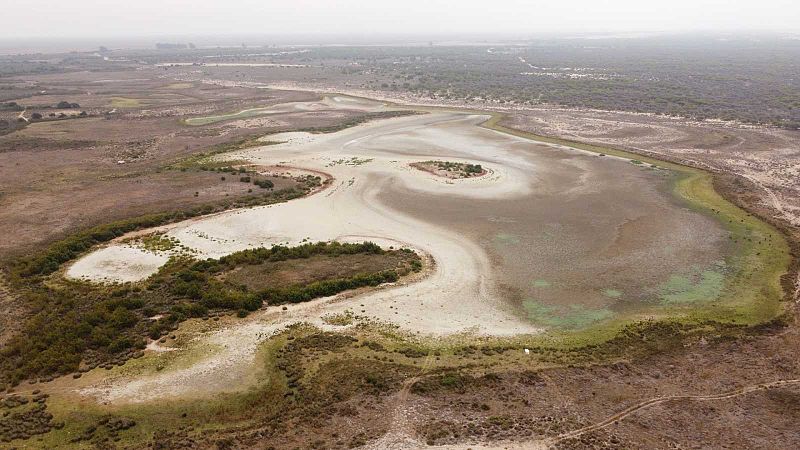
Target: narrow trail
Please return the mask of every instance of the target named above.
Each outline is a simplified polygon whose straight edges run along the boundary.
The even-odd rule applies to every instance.
[[[375,442],[366,446],[365,449],[386,450],[399,450],[411,448],[419,448],[424,446],[421,442],[416,439],[412,422],[410,419],[412,412],[408,407],[408,400],[411,388],[416,382],[424,378],[426,373],[433,366],[433,355],[429,354],[424,361],[420,369],[420,374],[405,380],[401,388],[397,393],[393,402],[394,406],[392,413],[390,429],[385,435]]]
[[[554,438],[547,439],[540,441],[549,445],[553,445],[565,440],[579,437],[585,434],[605,428],[641,410],[660,404],[672,401],[709,401],[729,399],[744,395],[758,391],[800,383],[800,379],[789,379],[747,386],[735,390],[717,394],[701,395],[678,395],[655,397],[636,404],[599,422],[589,425],[585,427],[562,434]]]

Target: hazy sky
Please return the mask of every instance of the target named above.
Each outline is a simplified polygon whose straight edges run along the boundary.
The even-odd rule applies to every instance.
[[[290,34],[439,33],[478,33],[505,32],[509,33],[627,31],[766,30],[800,32],[800,0],[477,0],[366,0],[192,0],[0,0],[0,11],[3,17],[0,38],[138,36],[243,34]]]

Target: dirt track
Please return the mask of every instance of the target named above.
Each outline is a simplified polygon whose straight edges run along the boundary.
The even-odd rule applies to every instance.
[[[606,428],[640,411],[656,405],[668,402],[693,401],[701,402],[728,399],[745,395],[755,392],[800,383],[800,379],[789,379],[746,386],[735,390],[716,394],[700,395],[675,395],[656,397],[640,402],[612,415],[601,421],[557,436],[553,438],[541,439],[523,442],[511,442],[490,444],[486,445],[480,444],[466,444],[431,446],[424,446],[426,448],[450,450],[542,450],[554,447],[558,443],[579,437],[586,434]],[[396,450],[403,450],[423,447],[421,443],[407,437],[404,441],[395,435],[395,441],[401,444],[389,448]]]

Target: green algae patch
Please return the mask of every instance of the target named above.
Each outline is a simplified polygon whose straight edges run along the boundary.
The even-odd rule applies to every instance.
[[[526,299],[523,303],[523,307],[529,320],[535,324],[550,327],[562,329],[581,329],[606,320],[611,318],[615,313],[606,308],[592,309],[576,304],[563,308],[545,305],[533,299]]]
[[[603,289],[603,295],[609,298],[613,298],[614,299],[622,297],[623,293],[622,291],[616,289],[612,289],[611,288],[607,289]]]
[[[682,275],[673,275],[664,283],[659,287],[659,295],[662,302],[666,304],[693,304],[714,301],[721,295],[725,282],[725,275],[721,272],[710,270],[706,270],[698,274]]]

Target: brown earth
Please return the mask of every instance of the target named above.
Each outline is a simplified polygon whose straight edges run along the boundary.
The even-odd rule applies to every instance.
[[[440,444],[477,440],[522,440],[549,437],[602,420],[636,403],[656,397],[674,395],[704,395],[732,391],[743,386],[799,377],[800,365],[792,355],[800,337],[795,327],[771,332],[761,336],[733,341],[711,342],[701,339],[681,348],[642,359],[598,366],[552,369],[533,372],[513,372],[481,377],[462,375],[453,383],[442,383],[442,377],[428,380],[429,391],[413,388],[406,408],[414,412],[417,433],[430,443]],[[643,409],[602,430],[558,443],[557,448],[642,448],[793,448],[800,445],[800,433],[796,428],[800,412],[795,402],[800,394],[800,386],[793,384],[725,399],[705,401],[674,400]]]
[[[250,123],[248,127],[226,122],[206,126],[188,127],[180,124],[180,119],[193,115],[235,111],[243,108],[317,99],[317,95],[303,92],[224,87],[194,84],[189,89],[173,89],[174,82],[158,78],[153,74],[108,73],[102,72],[40,76],[34,80],[40,85],[83,94],[24,97],[16,100],[21,104],[50,105],[64,99],[80,103],[90,117],[66,120],[35,122],[19,131],[0,137],[0,244],[0,259],[20,254],[80,229],[121,218],[210,202],[241,193],[244,186],[229,181],[223,182],[208,174],[163,172],[163,168],[176,161],[218,145],[257,135],[312,126],[332,126],[362,114],[352,111],[288,113],[269,121]],[[147,100],[147,106],[129,108],[110,114],[112,97],[138,98]]]

